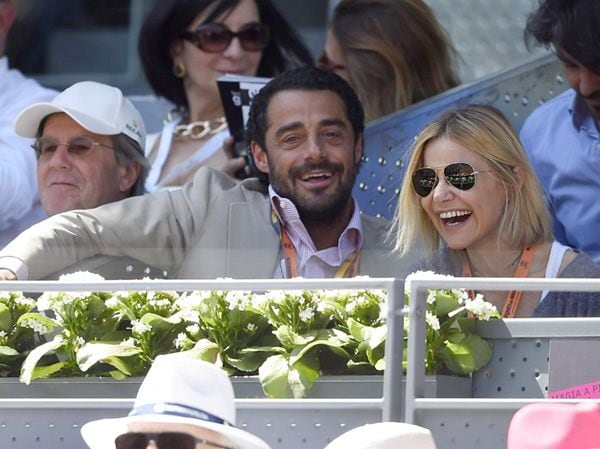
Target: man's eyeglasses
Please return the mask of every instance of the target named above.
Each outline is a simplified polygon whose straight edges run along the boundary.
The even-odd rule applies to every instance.
[[[443,174],[446,181],[455,188],[466,191],[474,187],[476,180],[476,174],[493,171],[489,170],[475,171],[473,167],[467,163],[453,163],[443,167]],[[412,175],[412,184],[415,191],[420,197],[427,197],[437,185],[439,180],[436,169],[428,167],[415,170]]]
[[[268,45],[270,38],[270,33],[269,29],[265,24],[253,22],[243,25],[237,33],[232,31],[224,25],[219,23],[211,23],[200,25],[193,31],[185,31],[181,33],[181,37],[193,43],[197,47],[205,52],[216,53],[221,52],[228,48],[235,36],[239,39],[241,47],[247,51],[261,51]]]
[[[162,432],[158,433],[136,432],[132,432],[118,436],[115,440],[115,445],[116,449],[146,449],[150,441],[153,441],[157,449],[196,449],[196,444],[203,444],[208,448],[231,449],[231,447],[212,442],[204,439],[198,438],[190,434],[181,432]]]
[[[323,52],[319,58],[317,62],[318,67],[323,70],[334,72],[347,69],[345,65],[337,64],[330,60],[326,52]]]
[[[38,159],[51,157],[60,145],[66,146],[68,153],[76,157],[82,157],[88,154],[94,148],[100,146],[115,150],[117,150],[114,147],[95,141],[88,137],[84,136],[79,136],[71,139],[69,142],[63,143],[50,138],[44,137],[39,138],[31,146],[36,152]]]

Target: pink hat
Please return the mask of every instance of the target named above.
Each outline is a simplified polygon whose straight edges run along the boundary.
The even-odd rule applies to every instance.
[[[600,404],[591,402],[583,402],[575,405],[562,403],[545,402],[526,405],[514,414],[509,427],[507,443],[507,449],[600,449]]]

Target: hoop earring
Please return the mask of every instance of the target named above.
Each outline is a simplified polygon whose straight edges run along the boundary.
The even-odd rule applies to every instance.
[[[175,62],[172,68],[172,72],[175,77],[180,78],[184,78],[187,72],[184,64],[180,62]]]

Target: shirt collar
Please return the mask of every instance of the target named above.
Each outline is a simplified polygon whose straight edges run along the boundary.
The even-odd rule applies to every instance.
[[[280,196],[270,184],[268,188],[269,197],[271,201],[272,208],[281,223],[288,225],[305,228],[299,216],[298,210],[293,202],[287,198]],[[353,196],[354,208],[353,213],[348,224],[338,239],[338,246],[342,239],[347,235],[349,230],[356,230],[357,236],[355,250],[362,248],[363,239],[362,222],[360,218],[360,212],[359,205]]]
[[[592,129],[596,129],[594,118],[591,113],[589,109],[579,94],[575,93],[569,111],[571,114],[571,118],[574,128],[579,131],[582,127],[585,129],[587,124],[589,123],[593,125]]]
[[[0,73],[4,73],[8,71],[9,70],[8,63],[8,59],[6,56],[2,56],[1,58],[0,56]]]

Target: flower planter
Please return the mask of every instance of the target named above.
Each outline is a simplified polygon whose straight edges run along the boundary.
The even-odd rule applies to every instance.
[[[0,397],[7,398],[134,398],[143,378],[136,377],[119,380],[108,378],[74,377],[76,378],[56,378],[35,380],[29,385],[22,384],[17,378],[0,378]],[[383,386],[383,375],[340,375],[338,376],[323,376],[319,378],[313,387],[308,398],[376,398],[382,396]],[[427,376],[425,384],[425,397],[471,397],[471,377],[441,376]],[[236,398],[265,398],[259,380],[254,376],[234,376],[232,380]]]

